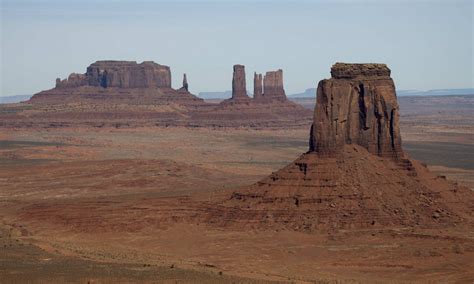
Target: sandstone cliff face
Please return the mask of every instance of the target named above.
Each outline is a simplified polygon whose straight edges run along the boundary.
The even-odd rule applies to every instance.
[[[286,100],[286,95],[283,86],[283,71],[280,69],[276,71],[268,71],[264,77],[263,82],[264,88],[263,93],[264,91],[263,97],[267,100]]]
[[[86,74],[90,86],[112,87],[123,88],[148,88],[152,87],[167,88],[171,88],[171,75],[170,68],[167,66],[160,65],[151,61],[146,61],[139,64],[133,61],[98,61],[88,66]]]
[[[254,99],[261,99],[263,94],[263,83],[262,74],[257,74],[255,71],[254,76]]]
[[[138,64],[134,61],[97,61],[89,66],[85,74],[71,74],[68,79],[62,80],[56,79],[56,88],[73,88],[81,86],[93,86],[107,88],[107,87],[126,88],[171,88],[171,74],[169,66],[160,65],[151,61],[146,61],[142,63]]]
[[[232,99],[235,100],[243,99],[247,99],[249,98],[247,94],[246,87],[245,66],[236,64],[238,65],[233,65],[233,69],[232,90]]]
[[[321,154],[332,155],[342,151],[344,144],[357,144],[367,149],[370,153],[385,157],[399,158],[403,157],[399,125],[399,108],[396,96],[394,83],[390,76],[390,69],[384,64],[352,64],[336,63],[331,70],[332,78],[320,81],[317,90],[317,100],[310,140],[310,150]]]

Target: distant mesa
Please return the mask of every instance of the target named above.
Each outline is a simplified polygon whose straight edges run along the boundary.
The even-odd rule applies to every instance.
[[[57,79],[55,88],[37,93],[27,102],[37,109],[33,115],[8,117],[3,124],[17,127],[23,125],[40,125],[44,127],[58,127],[74,125],[98,125],[102,127],[110,125],[124,125],[128,127],[149,125],[158,126],[225,127],[308,127],[311,121],[312,112],[297,104],[287,100],[283,87],[283,70],[267,72],[265,76],[257,75],[255,89],[260,88],[259,94],[252,98],[247,95],[245,69],[243,65],[233,66],[232,89],[232,97],[219,103],[207,102],[190,93],[187,73],[183,74],[182,85],[177,89],[172,88],[170,67],[149,61],[138,63],[134,61],[98,61],[89,65],[84,74],[74,73],[70,74],[67,79]]]
[[[69,75],[67,79],[56,79],[56,88],[41,92],[33,96],[30,103],[43,103],[50,104],[93,101],[95,103],[117,101],[131,101],[142,104],[178,103],[184,105],[193,105],[204,103],[203,100],[189,93],[189,86],[185,74],[183,80],[183,85],[180,89],[176,90],[171,87],[171,72],[170,67],[150,61],[146,61],[139,63],[132,61],[118,61],[108,60],[104,61],[98,61],[87,67],[86,73],[82,74],[73,73]]]
[[[171,88],[171,72],[169,67],[148,61],[138,64],[134,61],[97,61],[89,66],[85,74],[79,74],[73,73],[66,79],[60,81],[59,77],[56,81],[56,88],[71,88],[83,86],[93,86],[106,88],[110,87],[121,88]]]
[[[232,90],[228,90],[224,91],[213,91],[201,92],[197,95],[201,98],[209,100],[219,100],[228,99],[232,97]]]
[[[5,104],[18,103],[29,100],[31,97],[31,95],[18,95],[14,96],[0,96],[0,104]]]
[[[304,92],[298,93],[293,94],[289,95],[289,97],[294,99],[307,98],[314,98],[316,94],[316,88],[307,88]]]
[[[87,99],[110,100],[118,98],[117,93],[124,94],[138,95],[142,99],[152,91],[159,95],[176,95],[172,100],[179,101],[180,97],[184,93],[192,96],[193,104],[201,99],[190,94],[187,75],[183,74],[182,87],[176,90],[171,88],[171,72],[170,67],[149,61],[138,63],[134,61],[118,61],[109,60],[105,61],[98,61],[88,66],[85,74],[72,73],[65,79],[56,78],[56,85],[54,89],[41,92],[33,96],[31,102],[53,102],[59,94],[62,99],[72,98],[81,99]],[[228,103],[267,103],[278,101],[293,105],[293,103],[287,100],[283,85],[283,73],[281,69],[274,71],[268,71],[265,75],[254,73],[254,95],[252,99],[247,93],[245,65],[235,64],[233,68],[232,87],[232,94],[230,100],[224,101],[224,106]],[[184,97],[182,103],[186,104],[191,97]],[[107,97],[103,97],[104,94],[111,94]],[[170,101],[170,97],[163,100]]]

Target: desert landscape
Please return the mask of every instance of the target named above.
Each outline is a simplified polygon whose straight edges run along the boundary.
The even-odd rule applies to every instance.
[[[0,11],[0,283],[470,283],[474,283],[474,162],[473,1],[356,1],[126,0],[103,1],[91,0],[1,0]]]
[[[316,103],[323,111],[326,94],[346,101],[349,95],[338,90],[350,83],[358,97],[364,89],[369,93],[365,108],[367,129],[372,127],[377,97],[400,112],[399,133],[397,114],[379,126],[379,136],[331,142],[333,131],[319,133],[328,126],[323,113],[316,111],[310,138],[311,121],[303,124],[299,121],[249,125],[247,118],[239,120],[235,113],[255,108],[249,97],[222,102],[231,105],[225,117],[232,117],[232,126],[224,118],[210,126],[207,119],[186,119],[194,125],[153,125],[156,120],[148,116],[138,116],[131,121],[129,114],[138,113],[146,105],[155,108],[161,105],[144,101],[139,105],[122,105],[124,112],[116,111],[115,119],[132,123],[102,123],[101,109],[90,107],[103,104],[104,100],[77,103],[74,97],[63,94],[70,102],[34,98],[26,103],[1,105],[0,111],[2,118],[0,165],[1,238],[3,249],[0,271],[2,282],[159,282],[254,283],[277,282],[325,283],[382,282],[470,282],[473,278],[474,243],[472,233],[473,167],[473,96],[423,97],[402,97],[398,108],[392,81],[383,65],[333,65],[333,80],[321,81]],[[313,100],[293,100],[307,109],[315,108],[316,94]],[[345,126],[350,136],[360,135],[359,124],[351,125]],[[161,103],[189,108],[188,101]],[[343,84],[329,94],[324,84]],[[222,105],[202,102],[204,110]],[[79,115],[83,109],[89,109],[86,121]],[[337,115],[346,116],[342,101]],[[353,121],[359,121],[362,112],[357,110]],[[388,143],[382,135],[386,135],[395,142]]]

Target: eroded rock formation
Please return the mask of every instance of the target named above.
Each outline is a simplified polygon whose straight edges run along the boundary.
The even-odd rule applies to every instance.
[[[248,95],[247,94],[246,85],[245,66],[237,64],[233,66],[232,92],[232,99],[235,100],[245,100],[249,99]]]
[[[317,102],[310,141],[310,151],[302,155],[292,163],[251,186],[236,190],[204,217],[220,225],[254,228],[281,228],[304,231],[358,228],[416,227],[441,228],[473,223],[474,217],[471,205],[474,201],[474,194],[469,189],[432,174],[427,167],[416,161],[410,160],[401,148],[401,140],[398,122],[398,107],[394,84],[390,76],[390,70],[383,64],[345,64],[339,63],[332,66],[332,79],[320,81],[317,92]]]
[[[245,67],[242,65],[235,65],[234,69],[232,85],[233,89],[231,98],[223,101],[216,107],[212,113],[212,117],[221,117],[220,122],[230,120],[243,122],[248,121],[253,125],[269,125],[274,124],[270,121],[279,121],[279,125],[304,125],[307,121],[312,119],[312,111],[287,99],[284,93],[283,86],[282,70],[271,72],[267,72],[266,79],[266,89],[263,89],[263,81],[262,74],[254,73],[254,96],[251,98],[247,96],[245,77]]]
[[[88,84],[88,80],[85,74],[83,74],[71,73],[67,79],[61,80],[58,77],[56,80],[56,88],[72,88],[86,85]]]
[[[254,94],[253,98],[256,99],[261,99],[263,94],[263,83],[262,74],[257,74],[255,71],[254,76]]]
[[[182,87],[178,89],[178,92],[183,93],[189,93],[189,87],[187,79],[187,76],[185,72],[183,75]]]
[[[47,113],[39,113],[37,118],[30,117],[22,119],[24,123],[51,125],[60,120],[62,125],[74,125],[79,124],[98,125],[115,124],[138,125],[212,126],[241,127],[239,126],[290,128],[309,127],[313,116],[312,111],[288,100],[266,100],[262,94],[262,75],[256,75],[256,98],[250,98],[247,94],[245,78],[245,67],[241,65],[235,65],[233,75],[233,95],[231,99],[225,100],[218,104],[211,102],[206,102],[190,93],[186,74],[183,74],[182,86],[177,90],[171,88],[171,77],[169,67],[150,62],[139,63],[127,61],[99,61],[90,65],[85,74],[71,74],[67,80],[56,79],[56,88],[43,91],[34,95],[28,102],[38,106],[55,105],[62,105]]]
[[[106,88],[110,87],[123,88],[171,88],[171,72],[169,67],[148,61],[138,64],[134,61],[97,61],[89,66],[85,74],[78,74],[72,73],[66,80],[56,80],[56,88],[73,88],[81,86],[93,86]]]
[[[189,87],[187,79],[186,73],[183,74],[183,79],[182,88],[187,91],[189,91]]]
[[[287,100],[286,95],[283,86],[283,71],[280,69],[276,71],[267,71],[263,79],[263,84],[264,88],[263,92],[263,96],[265,100]]]
[[[357,144],[367,149],[370,153],[385,157],[401,158],[403,156],[399,126],[399,108],[396,96],[394,83],[390,76],[390,69],[384,64],[351,64],[337,63],[331,67],[332,78],[320,81],[317,90],[317,101],[315,111],[313,127],[310,139],[310,150],[323,154],[334,154],[340,152],[345,144]]]
[[[184,75],[182,88],[176,90],[171,87],[171,72],[169,67],[148,61],[139,64],[134,61],[98,61],[88,66],[85,74],[72,73],[68,78],[63,80],[57,79],[55,88],[37,93],[28,101],[35,104],[49,105],[68,104],[71,112],[75,111],[74,104],[79,102],[85,104],[102,104],[111,106],[115,104],[128,104],[130,108],[129,114],[133,113],[133,106],[142,105],[152,106],[172,104],[188,107],[205,106],[204,100],[189,93],[186,75]],[[108,107],[107,112],[114,112],[113,107]],[[84,114],[89,120],[93,115]],[[90,109],[98,110],[98,108],[90,106]],[[169,116],[162,113],[163,118]],[[119,112],[127,112],[123,110]]]

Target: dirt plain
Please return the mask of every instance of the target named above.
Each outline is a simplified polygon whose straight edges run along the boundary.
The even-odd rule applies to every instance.
[[[117,128],[111,127],[8,128],[0,130],[0,206],[1,228],[0,283],[29,282],[77,282],[81,283],[154,282],[258,283],[264,282],[339,283],[421,282],[470,283],[474,282],[474,230],[463,227],[449,229],[404,227],[372,230],[343,230],[310,234],[288,230],[230,230],[198,224],[191,225],[162,223],[160,217],[166,210],[182,210],[190,200],[203,200],[258,181],[291,162],[308,149],[308,127],[285,129],[152,127]],[[427,164],[431,171],[474,189],[474,96],[453,96],[449,97],[400,98],[403,146],[410,156]]]

